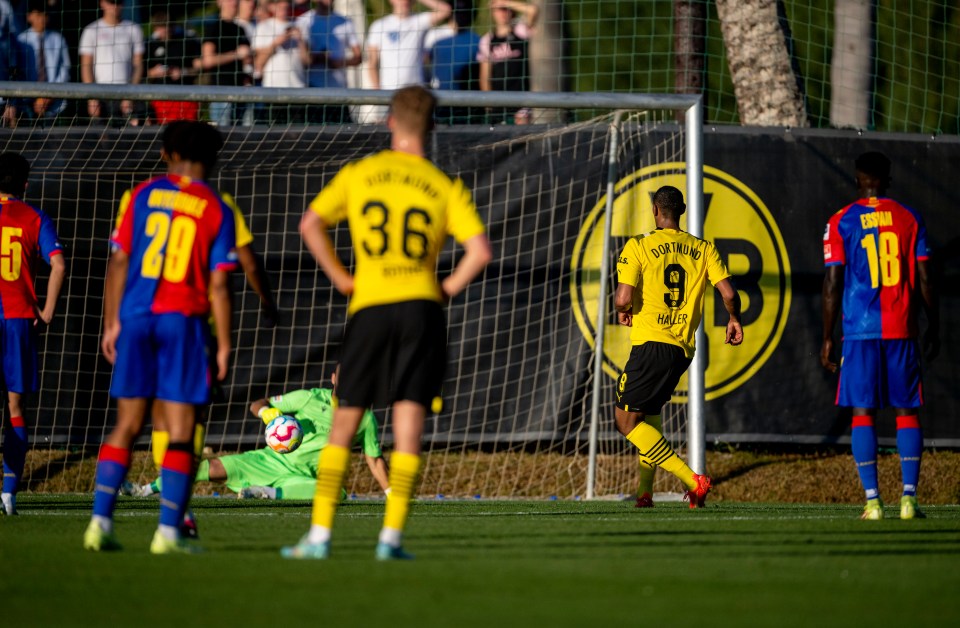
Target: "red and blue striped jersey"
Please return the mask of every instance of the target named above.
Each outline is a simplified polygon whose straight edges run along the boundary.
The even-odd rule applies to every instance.
[[[915,338],[918,332],[917,314],[919,294],[917,288],[917,264],[929,258],[926,229],[921,216],[914,210],[888,198],[863,198],[845,207],[831,217],[826,226],[823,241],[825,266],[844,265],[843,318],[843,335],[845,339],[892,339]]]
[[[126,205],[120,208],[121,217],[111,237],[112,244],[125,252],[131,258],[119,314],[121,320],[149,314],[178,313],[190,316],[206,316],[210,308],[208,291],[210,272],[216,270],[232,271],[236,266],[234,214],[216,192],[204,182],[175,175],[164,175],[143,183],[133,190]]]
[[[52,256],[62,254],[62,248],[53,222],[45,213],[14,197],[0,194],[0,319],[35,319],[37,315],[37,299],[34,284],[35,263],[38,256],[49,264]]]

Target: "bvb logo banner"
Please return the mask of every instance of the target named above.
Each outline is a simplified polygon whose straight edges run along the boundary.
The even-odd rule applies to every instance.
[[[707,340],[706,346],[698,345],[697,351],[707,353],[705,383],[707,400],[716,399],[734,390],[751,378],[769,358],[781,340],[791,302],[791,273],[785,245],[777,224],[759,197],[739,180],[717,169],[704,166],[704,237],[715,243],[741,296],[744,343],[736,349],[724,346],[725,329],[728,316],[715,290],[708,289],[705,296],[703,323]],[[630,352],[629,328],[617,324],[612,299],[616,288],[616,258],[629,237],[655,229],[652,211],[652,195],[660,186],[669,185],[686,191],[685,164],[666,163],[643,168],[617,183],[613,203],[610,277],[600,278],[605,198],[601,197],[581,227],[573,253],[571,280],[571,292],[576,320],[588,343],[594,345],[600,280],[608,281],[604,345],[604,372],[616,379]],[[686,395],[687,379],[683,376],[673,401],[683,401]],[[687,229],[685,214],[681,221],[681,229]]]

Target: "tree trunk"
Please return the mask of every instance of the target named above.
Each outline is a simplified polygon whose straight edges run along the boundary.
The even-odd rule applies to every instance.
[[[875,42],[875,25],[874,0],[836,0],[834,11],[834,43],[831,70],[831,91],[830,122],[835,127],[867,128],[869,124],[872,90],[871,68]]]
[[[784,35],[778,21],[776,0],[716,0],[741,123],[746,126],[774,126],[809,127],[803,97],[792,69]]]
[[[674,0],[674,16],[675,30],[674,35],[675,81],[674,89],[681,94],[703,94],[705,82],[706,48],[706,0]]]
[[[538,92],[565,92],[567,78],[565,68],[563,42],[563,0],[532,0],[539,7],[539,13],[534,32],[529,44],[529,67],[531,91]],[[561,110],[549,110],[537,109],[533,115],[533,120],[539,123],[558,122],[563,120],[565,113]]]

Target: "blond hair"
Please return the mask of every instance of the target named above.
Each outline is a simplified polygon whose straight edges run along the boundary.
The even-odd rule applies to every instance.
[[[430,91],[421,86],[415,85],[402,88],[396,91],[392,97],[390,114],[399,130],[422,137],[433,129],[434,110],[436,105],[436,98]]]

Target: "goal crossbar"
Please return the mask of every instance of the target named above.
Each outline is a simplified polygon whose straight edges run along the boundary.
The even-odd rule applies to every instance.
[[[0,82],[0,97],[23,98],[84,99],[121,99],[141,101],[160,100],[183,100],[201,102],[231,102],[289,104],[333,104],[388,105],[394,91],[384,90],[325,88],[275,88],[219,86],[190,86],[151,84],[121,85],[64,83]],[[549,108],[570,110],[575,109],[667,109],[685,111],[698,106],[701,101],[700,95],[668,94],[585,93],[490,92],[435,90],[438,104],[446,106],[472,106]]]

